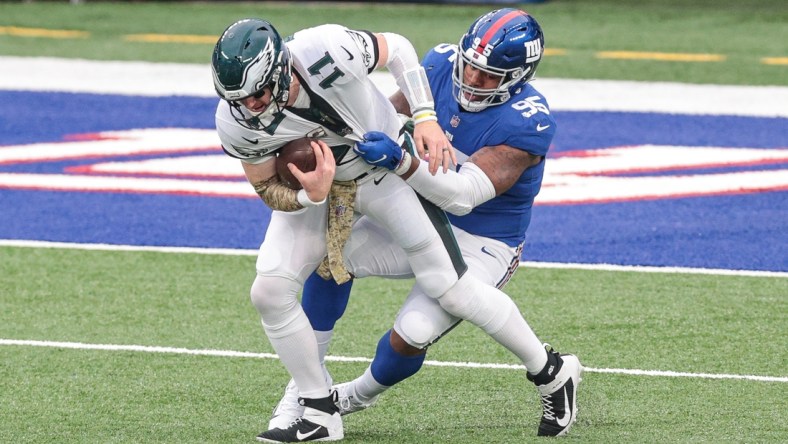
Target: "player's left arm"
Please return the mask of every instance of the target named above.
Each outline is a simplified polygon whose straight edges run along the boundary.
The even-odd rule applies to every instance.
[[[373,165],[387,168],[405,179],[409,185],[421,195],[447,212],[458,215],[467,214],[479,205],[509,190],[527,169],[540,163],[544,156],[506,145],[486,146],[477,151],[464,163],[458,171],[452,170],[437,176],[430,173],[426,163],[411,155],[396,142],[382,132],[372,132],[365,134],[364,141],[356,143],[354,149],[364,160]]]
[[[470,163],[478,167],[490,180],[495,190],[496,196],[502,194],[511,188],[525,171],[527,169],[540,163],[543,157],[506,145],[499,145],[497,146],[485,147],[474,153],[464,165],[465,166]]]
[[[415,124],[414,131],[414,139],[418,153],[422,157],[427,149],[430,153],[429,171],[434,175],[441,165],[445,173],[451,165],[457,162],[456,155],[450,142],[438,124],[435,110],[434,101],[424,69],[419,63],[415,50],[410,42],[404,37],[398,34],[387,33],[373,34],[377,40],[377,44],[379,57],[377,67],[381,68],[385,66],[394,76],[402,94],[408,105],[408,114],[412,116]]]
[[[498,145],[485,147],[477,151],[463,164],[459,171],[450,170],[445,175],[435,176],[430,174],[423,162],[414,158],[408,171],[401,175],[411,187],[424,197],[446,211],[456,215],[466,215],[476,207],[489,200],[504,193],[514,185],[526,169],[539,164],[543,157],[506,145]]]
[[[453,214],[465,214],[482,203],[509,190],[527,169],[537,165],[544,159],[556,130],[556,123],[550,115],[549,109],[541,96],[533,95],[502,106],[507,106],[507,111],[497,116],[496,121],[500,126],[498,130],[512,129],[499,145],[485,146],[473,153],[457,172],[451,171],[438,180],[427,173],[419,160],[414,158],[407,168],[400,168],[400,174],[419,194]]]

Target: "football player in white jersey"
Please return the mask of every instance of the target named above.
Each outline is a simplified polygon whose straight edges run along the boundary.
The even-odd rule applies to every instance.
[[[488,284],[503,287],[518,267],[534,199],[540,189],[546,154],[557,127],[544,98],[530,83],[542,55],[544,38],[539,24],[522,10],[502,9],[484,15],[475,21],[458,45],[437,45],[423,60],[435,101],[439,122],[458,150],[459,165],[457,171],[432,176],[416,159],[402,176],[422,195],[449,212],[453,230],[471,274]],[[398,315],[394,327],[381,338],[373,362],[362,376],[353,381],[336,386],[341,414],[353,413],[372,405],[383,391],[417,372],[424,361],[426,349],[460,321],[423,292],[417,283]],[[537,433],[541,436],[565,435],[576,418],[576,390],[583,369],[576,357],[538,348],[539,342],[530,330],[520,340],[531,345],[518,354],[542,398],[543,414]],[[363,219],[355,225],[344,255],[355,277],[374,275],[401,277],[411,273],[403,253],[376,224]],[[342,315],[350,293],[350,283],[339,285],[312,276],[307,282],[302,301],[321,345],[321,357],[325,356],[336,320]],[[410,156],[401,152],[401,147],[383,134],[366,136],[369,141],[358,144],[357,151],[372,162],[382,157]],[[269,425],[274,427],[299,414],[294,387],[290,384]],[[400,111],[407,113],[407,105],[401,93],[391,98]]]
[[[331,198],[326,203],[332,180],[356,184],[353,211],[374,221],[402,249],[422,291],[450,314],[475,324],[512,351],[523,349],[522,336],[530,329],[510,299],[493,286],[486,285],[469,273],[441,211],[421,202],[413,189],[397,176],[420,162],[400,155],[373,167],[353,149],[370,130],[396,140],[403,132],[393,105],[375,88],[368,76],[373,69],[385,66],[393,74],[408,103],[415,122],[414,140],[419,150],[429,150],[431,173],[456,161],[451,145],[438,124],[428,81],[411,44],[398,34],[355,31],[338,25],[325,25],[300,31],[285,43],[269,21],[245,19],[228,26],[215,46],[212,62],[215,89],[222,99],[216,113],[216,127],[226,153],[242,160],[247,178],[264,202],[274,210],[256,264],[257,274],[250,292],[268,338],[298,388],[303,414],[284,427],[267,430],[256,437],[263,442],[329,441],[344,438],[343,425],[320,363],[317,340],[297,297],[306,278],[318,267],[329,252],[326,245],[327,215],[347,212],[347,206],[333,207]],[[306,174],[291,168],[304,189],[296,192],[279,183],[273,160],[276,152],[287,141],[306,136],[321,139],[314,145],[317,168]]]

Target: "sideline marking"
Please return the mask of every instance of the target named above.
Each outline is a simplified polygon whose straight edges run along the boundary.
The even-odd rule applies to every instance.
[[[186,247],[148,246],[122,245],[118,244],[98,244],[55,242],[31,240],[0,239],[0,246],[33,248],[72,249],[81,250],[110,251],[147,252],[242,256],[256,256],[259,250],[243,249]],[[628,265],[542,262],[520,261],[520,267],[567,269],[656,273],[675,273],[742,276],[759,277],[777,277],[788,278],[788,272],[765,271],[759,270],[736,270],[678,267],[636,266]]]
[[[270,353],[257,353],[226,350],[176,348],[172,347],[132,345],[102,344],[90,344],[86,343],[6,339],[0,338],[0,345],[13,346],[23,346],[61,348],[83,350],[122,351],[220,357],[264,359],[278,359],[278,355]],[[746,380],[764,382],[788,382],[788,377],[761,376],[757,375],[715,374],[651,370],[598,368],[584,367],[584,372],[616,374],[635,376],[682,377],[706,379],[723,379]],[[442,367],[526,370],[523,365],[464,362],[438,361],[425,360],[424,365]],[[326,361],[345,362],[371,362],[370,358],[358,357],[326,356]]]
[[[761,59],[761,63],[767,65],[788,65],[788,57],[765,57]]]
[[[219,36],[197,35],[182,35],[160,34],[132,34],[123,36],[123,40],[134,42],[161,43],[176,43],[199,44],[207,44],[214,45],[216,42]]]
[[[688,53],[674,53],[652,52],[626,51],[601,51],[596,53],[596,58],[607,59],[646,60],[667,61],[694,62],[720,62],[726,60],[726,56],[718,54]]]
[[[86,38],[90,37],[90,33],[85,31],[65,30],[61,30],[38,28],[33,28],[10,26],[0,26],[0,35],[7,35],[19,37],[38,37],[59,39],[82,38]]]

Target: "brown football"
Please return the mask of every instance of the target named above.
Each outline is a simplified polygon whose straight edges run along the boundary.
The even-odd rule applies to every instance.
[[[313,171],[316,167],[315,155],[310,143],[313,139],[305,137],[288,142],[280,149],[275,160],[276,164],[276,171],[281,182],[291,189],[300,190],[302,187],[298,180],[292,174],[287,166],[288,163],[292,163],[302,171],[307,172]]]

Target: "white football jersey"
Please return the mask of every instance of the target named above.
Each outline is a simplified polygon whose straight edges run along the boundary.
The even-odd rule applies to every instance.
[[[367,164],[351,150],[354,143],[361,140],[367,131],[383,131],[396,141],[402,125],[391,103],[373,83],[369,77],[379,60],[377,41],[370,32],[351,30],[339,25],[324,25],[297,32],[286,44],[290,51],[293,67],[292,75],[298,77],[302,89],[309,95],[309,106],[304,108],[300,96],[294,107],[287,107],[262,119],[261,129],[252,129],[240,124],[232,114],[241,112],[250,117],[244,106],[236,108],[221,99],[216,112],[216,126],[223,148],[227,154],[249,163],[261,163],[273,158],[277,150],[289,141],[307,136],[321,139],[334,148],[337,164],[335,179],[341,181],[352,180],[376,168]]]

